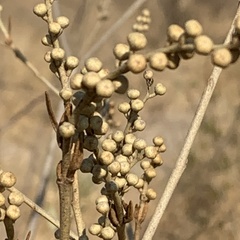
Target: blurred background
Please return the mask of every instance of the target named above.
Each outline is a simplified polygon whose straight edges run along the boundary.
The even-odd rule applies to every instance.
[[[154,239],[175,240],[240,239],[240,200],[239,187],[240,165],[239,161],[240,127],[239,121],[240,111],[239,62],[223,71],[201,127],[190,154],[187,168],[168,206]],[[1,44],[0,49],[0,114],[0,165],[3,170],[13,172],[17,177],[16,187],[34,201],[45,190],[43,208],[53,216],[58,218],[58,193],[55,175],[56,164],[60,159],[60,151],[55,142],[55,137],[48,118],[44,98],[44,91],[49,91],[55,112],[59,110],[59,98],[40,82],[26,66],[16,58],[10,49]],[[149,43],[144,53],[165,45],[167,27],[174,22],[183,26],[185,21],[193,18],[202,23],[205,34],[209,35],[216,43],[223,43],[237,8],[237,1],[233,0],[206,1],[188,0],[147,0],[133,11],[128,18],[123,18],[133,4],[141,1],[126,0],[118,1],[71,0],[73,1],[57,1],[56,13],[67,16],[72,21],[62,40],[68,42],[68,53],[80,57],[81,62],[103,36],[108,36],[102,45],[89,55],[99,57],[103,62],[105,68],[114,69],[114,60],[112,49],[116,43],[126,43],[126,37],[142,9],[147,7],[151,12],[152,21],[149,30],[146,34]],[[196,56],[189,61],[182,61],[179,68],[175,71],[169,70],[154,75],[155,82],[162,82],[167,88],[166,95],[150,100],[140,116],[147,122],[147,129],[139,135],[151,143],[153,136],[161,135],[165,141],[168,150],[163,154],[164,165],[158,169],[158,174],[151,185],[158,193],[158,198],[151,203],[147,218],[142,228],[143,232],[163,191],[180,151],[203,90],[213,67],[209,57]],[[0,0],[3,7],[2,18],[6,25],[11,16],[13,42],[37,68],[53,85],[59,88],[59,82],[49,70],[43,58],[47,48],[41,44],[41,38],[46,34],[47,28],[46,23],[32,13],[33,6],[40,2],[33,0],[18,1],[14,0]],[[24,239],[29,230],[34,231],[30,240],[54,239],[53,233],[56,229],[42,218],[33,216],[30,208],[22,204],[21,209],[21,218],[15,222],[16,235],[19,240]],[[99,193],[100,186],[93,186],[89,175],[81,175],[80,182],[83,212],[87,227],[98,219],[94,202]],[[130,87],[138,87],[144,97],[146,87],[141,74],[137,75],[129,73]],[[100,21],[99,4],[104,7],[107,18]],[[134,191],[126,197],[137,203],[139,195]],[[116,104],[126,99],[124,95],[114,95]],[[6,237],[3,224],[0,224],[0,240]],[[121,116],[115,115],[116,119],[121,119],[120,129],[124,129],[125,121]],[[122,23],[116,30],[112,29],[115,23],[121,19]],[[41,188],[45,177],[47,181],[46,189]],[[4,35],[0,32],[0,42],[4,42]],[[107,35],[110,30],[112,35]]]

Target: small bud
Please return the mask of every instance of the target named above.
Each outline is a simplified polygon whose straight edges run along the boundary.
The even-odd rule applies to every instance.
[[[124,162],[120,162],[121,168],[120,173],[122,174],[120,175],[124,175],[127,174],[130,170],[130,164],[126,161],[122,161]]]
[[[84,66],[81,70],[81,73],[84,75],[88,72],[86,68]]]
[[[104,195],[102,195],[98,197],[95,202],[96,205],[100,203],[104,202],[108,203],[108,198]]]
[[[6,211],[6,215],[11,219],[14,221],[18,219],[20,216],[20,210],[18,206],[13,205],[9,205]]]
[[[150,200],[155,200],[157,196],[157,193],[151,188],[149,188],[146,193],[147,198]]]
[[[152,163],[154,167],[157,166],[161,166],[163,164],[163,160],[160,154],[156,154],[158,155],[153,159],[152,158]]]
[[[81,89],[82,85],[83,75],[79,73],[78,73],[74,75],[73,75],[70,80],[70,85],[73,90],[76,90]]]
[[[69,19],[67,17],[63,16],[59,16],[59,18],[58,16],[56,20],[57,22],[61,27],[62,29],[66,29],[64,28],[68,27],[69,23]]]
[[[11,172],[2,172],[0,175],[0,185],[4,187],[9,188],[15,185],[16,181],[16,179],[15,175]]]
[[[112,134],[112,139],[118,143],[120,143],[124,138],[124,133],[121,131],[119,130],[115,132]]]
[[[24,202],[24,197],[22,193],[18,192],[11,192],[8,197],[8,200],[9,204],[19,206]]]
[[[157,148],[153,146],[147,146],[144,150],[145,156],[148,158],[152,159],[156,157],[157,153]]]
[[[184,32],[184,29],[179,26],[180,25],[173,24],[169,26],[167,32],[168,37],[171,42],[178,42],[181,36]]]
[[[131,156],[133,152],[133,149],[132,144],[127,143],[123,145],[122,148],[122,154],[125,156]]]
[[[100,179],[106,176],[107,173],[106,168],[107,167],[103,166],[97,164],[93,167],[92,171],[93,177],[97,179]]]
[[[72,89],[70,88],[63,88],[60,92],[59,94],[62,99],[66,101],[70,99],[73,95]]]
[[[102,63],[98,58],[94,57],[90,58],[85,61],[85,66],[87,70],[88,71],[99,72],[102,68]]]
[[[166,87],[164,86],[160,83],[156,84],[156,86],[154,87],[154,91],[156,95],[164,95],[166,92]]]
[[[97,95],[104,98],[108,98],[111,97],[115,89],[114,90],[114,86],[112,82],[112,81],[106,79],[99,81],[96,85],[96,91]]]
[[[131,101],[131,106],[132,110],[138,112],[143,109],[144,105],[144,102],[143,101],[139,99],[136,99]]]
[[[129,34],[127,38],[129,45],[130,45],[130,49],[134,51],[140,50],[146,47],[147,43],[147,40],[144,34],[136,32],[133,32]]]
[[[44,17],[45,16],[47,12],[47,8],[46,4],[42,3],[35,5],[33,9],[33,11],[36,15],[40,17]]]
[[[162,144],[159,148],[159,152],[165,152],[166,151],[166,147],[165,144]]]
[[[101,80],[98,74],[94,72],[88,72],[83,76],[83,80],[82,82],[83,86],[84,86],[89,89],[91,89],[96,88],[94,87],[98,84],[97,83],[101,81]]]
[[[60,125],[59,130],[59,132],[61,136],[65,138],[69,138],[75,134],[75,129],[74,125],[68,122],[64,122]]]
[[[127,93],[128,98],[132,100],[133,99],[137,99],[140,95],[140,94],[139,90],[135,89],[129,89]]]
[[[155,146],[161,146],[163,143],[163,138],[158,136],[157,136],[153,138],[153,142]]]
[[[98,145],[98,138],[97,140],[96,136],[87,136],[84,138],[84,142],[83,147],[89,151],[93,151],[97,149]]]
[[[119,163],[124,162],[128,162],[128,158],[127,157],[122,155],[123,154],[120,154],[116,156],[115,160],[119,162]]]
[[[89,173],[92,172],[93,166],[94,168],[94,163],[93,159],[89,157],[90,158],[87,158],[83,159],[82,163],[80,168],[81,172],[85,173]]]
[[[230,52],[227,48],[221,48],[219,49],[215,49],[212,54],[212,60],[213,64],[218,66],[224,68],[230,65],[230,64],[232,60],[232,56]]]
[[[147,79],[152,79],[153,77],[153,72],[150,70],[146,70],[143,75],[144,78]]]
[[[200,35],[202,33],[203,29],[201,25],[198,21],[194,20],[190,20],[186,22],[185,25],[185,29],[187,34],[192,37],[196,37]]]
[[[142,139],[136,139],[133,144],[133,148],[139,151],[143,150],[147,145],[146,146],[146,141]]]
[[[126,180],[127,180],[129,186],[133,186],[137,184],[139,179],[137,175],[132,173],[128,173],[126,176]]]
[[[154,69],[154,70],[161,71],[165,69],[168,63],[168,59],[165,53],[159,52],[160,53],[156,53],[151,56],[149,60],[150,67]]]
[[[52,48],[51,57],[55,60],[57,60],[62,61],[65,55],[65,51],[61,48],[54,48],[53,50]]]
[[[107,151],[103,151],[103,153],[102,151],[99,157],[99,161],[104,165],[108,165],[111,164],[114,160],[114,156],[111,152]]]
[[[118,44],[114,47],[113,52],[113,53],[116,58],[117,59],[123,61],[121,60],[125,60],[128,59],[130,51],[130,49],[128,45],[124,44],[120,44],[122,43]]]
[[[150,13],[149,9],[146,8],[142,10],[142,15],[146,17],[150,17]]]
[[[107,192],[112,194],[113,193],[117,192],[118,190],[118,186],[115,181],[111,180],[112,181],[107,182],[105,185]]]
[[[120,189],[124,187],[125,186],[127,182],[125,178],[116,177],[115,180],[116,185],[117,183],[118,188],[120,188]]]
[[[149,167],[147,170],[146,168],[145,175],[148,179],[152,179],[156,177],[157,173],[156,175],[156,171],[153,167]]]
[[[102,228],[101,233],[101,237],[105,240],[110,240],[114,237],[115,233],[115,231],[109,226]]]
[[[205,35],[201,35],[199,36],[194,39],[194,43],[195,47],[197,53],[205,55],[209,54],[211,52],[213,48],[213,41],[207,36]]]
[[[109,210],[110,208],[108,202],[101,202],[96,205],[96,209],[99,213],[104,214],[106,214]]]
[[[97,115],[94,115],[90,117],[89,121],[89,125],[91,128],[92,129],[95,131],[96,130],[100,130],[103,123],[103,120],[101,116]]]
[[[49,32],[55,35],[58,35],[61,31],[62,29],[59,23],[55,22],[53,22],[49,24]]]
[[[144,56],[140,54],[131,54],[129,58],[127,64],[129,70],[134,73],[139,73],[145,70],[145,69],[147,65],[147,64],[146,60]]]
[[[50,63],[52,59],[51,55],[51,51],[47,51],[49,52],[46,52],[44,56],[44,60],[48,63]]]
[[[106,151],[115,152],[117,149],[117,145],[115,141],[111,139],[104,139],[101,145],[102,145],[102,149]]]
[[[114,175],[118,174],[121,168],[120,163],[117,161],[113,161],[112,163],[108,165],[108,171],[113,175]]]
[[[134,129],[137,131],[143,131],[144,130],[146,126],[146,122],[145,121],[141,119],[137,119],[136,121],[135,119],[133,126],[134,124]]]
[[[41,41],[43,45],[47,46],[51,46],[52,44],[51,40],[49,35],[47,33],[47,35],[43,37]]]
[[[74,69],[78,66],[79,62],[78,58],[73,56],[69,56],[69,58],[68,56],[65,63],[66,69],[70,69],[70,70]]]
[[[144,180],[140,178],[139,177],[137,184],[134,185],[135,188],[139,189],[143,187],[144,185]]]
[[[140,165],[143,170],[144,170],[148,169],[151,165],[149,161],[148,160],[144,160],[142,161],[141,161]]]
[[[118,110],[123,113],[125,114],[129,111],[131,107],[129,103],[125,102],[121,103],[120,103],[118,107]]]
[[[134,134],[130,133],[128,134],[126,134],[125,139],[125,143],[132,144],[133,144],[136,139],[136,136]]]
[[[101,69],[98,73],[101,79],[105,78],[109,73],[109,70],[107,69]]]
[[[101,127],[99,129],[95,129],[94,132],[94,134],[100,135],[104,135],[108,132],[109,128],[109,124],[105,121],[103,121]]]
[[[89,232],[93,235],[99,235],[102,229],[102,226],[99,224],[98,224],[94,223],[96,224],[92,224],[89,229]]]

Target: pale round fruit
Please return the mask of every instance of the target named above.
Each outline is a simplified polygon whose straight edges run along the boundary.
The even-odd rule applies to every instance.
[[[204,55],[206,55],[210,53],[212,51],[213,47],[213,42],[208,36],[204,35],[201,35],[199,36],[194,39],[194,43],[195,47],[197,53]]]
[[[93,72],[87,72],[83,77],[82,83],[84,87],[86,87],[88,89],[94,89],[96,87],[97,83],[101,81],[101,79],[99,75],[97,73]]]
[[[115,90],[114,85],[111,80],[104,79],[104,80],[99,81],[96,85],[96,94],[101,97],[106,98],[110,98],[112,95],[114,91]]]
[[[63,27],[63,29],[69,26],[69,19],[67,17],[63,16],[60,16],[56,18],[57,24],[58,22],[62,29]]]
[[[147,62],[145,57],[141,54],[132,54],[131,56],[130,54],[129,60],[128,58],[127,65],[129,70],[134,73],[139,73],[145,70],[146,66],[147,66]]]
[[[140,50],[146,47],[147,43],[147,40],[144,34],[137,32],[133,32],[129,34],[127,38],[129,45],[131,49],[131,50],[135,51]]]
[[[99,72],[102,68],[103,65],[101,61],[96,57],[90,57],[92,58],[88,58],[85,62],[85,66],[88,72],[92,71],[95,72]]]
[[[16,181],[16,179],[15,175],[11,172],[2,172],[0,175],[0,185],[4,187],[9,188],[15,185]]]
[[[114,237],[115,233],[114,229],[113,229],[109,226],[102,228],[101,233],[101,237],[105,240],[110,240]]]
[[[201,24],[196,20],[188,20],[185,24],[185,30],[188,35],[192,37],[196,37],[200,35],[202,33],[203,29]]]
[[[152,200],[156,199],[157,195],[157,193],[151,188],[149,188],[146,193],[147,198],[150,200]]]
[[[167,32],[168,37],[170,41],[174,42],[178,42],[181,36],[184,32],[184,29],[178,25],[177,24],[173,24],[169,26]]]
[[[218,49],[215,49],[212,54],[212,60],[213,64],[218,66],[222,68],[227,68],[225,67],[229,66],[232,61],[232,56],[230,51],[226,48],[222,48]]]
[[[68,122],[64,122],[60,125],[59,130],[59,132],[61,136],[65,138],[69,138],[75,134],[75,129],[74,125]]]
[[[163,71],[166,67],[168,63],[168,59],[165,53],[159,52],[160,53],[156,53],[151,56],[149,60],[150,67],[154,69],[155,70],[159,71]]]
[[[14,221],[18,219],[20,216],[20,210],[18,206],[14,205],[9,205],[7,209],[6,210],[6,215],[11,219]]]
[[[116,58],[117,59],[121,61],[124,60],[128,59],[130,53],[130,49],[129,45],[120,43],[116,45],[113,50],[114,55]]]

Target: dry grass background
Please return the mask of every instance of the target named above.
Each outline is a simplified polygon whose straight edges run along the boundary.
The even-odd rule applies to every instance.
[[[168,207],[154,239],[173,240],[240,239],[240,211],[239,176],[240,171],[239,156],[240,109],[239,100],[240,93],[239,82],[239,62],[224,70],[189,158],[188,167]],[[35,198],[38,194],[44,162],[49,149],[52,130],[46,112],[44,100],[44,92],[46,88],[13,54],[9,49],[0,45],[0,103],[0,165],[5,170],[11,170],[16,174],[18,181],[16,186],[31,199]],[[160,134],[164,137],[168,149],[164,156],[165,162],[153,184],[154,189],[158,189],[159,197],[162,192],[182,146],[187,130],[192,119],[202,91],[212,68],[209,58],[196,56],[190,61],[183,61],[178,70],[172,71],[168,70],[155,76],[155,81],[162,81],[167,87],[167,94],[163,97],[155,99],[149,102],[147,108],[141,113],[148,124],[144,135],[149,143],[155,134]],[[202,23],[205,33],[211,36],[216,42],[221,43],[224,39],[236,10],[236,1],[232,0],[225,1],[169,0],[151,0],[142,6],[151,9],[152,19],[151,29],[147,35],[149,42],[148,49],[153,49],[163,44],[166,39],[165,33],[168,25],[172,23],[183,25],[186,20],[194,18]],[[4,6],[3,18],[6,22],[9,15],[12,19],[12,36],[16,45],[20,48],[30,61],[35,64],[41,73],[57,87],[58,82],[49,71],[47,65],[42,58],[47,48],[41,45],[40,40],[46,31],[46,25],[32,13],[32,8],[39,1],[31,0],[20,1],[12,0],[2,0],[0,3]],[[98,41],[103,34],[119,19],[134,1],[112,1],[110,6],[109,19],[103,24],[93,40],[82,48],[83,41],[87,41],[96,20],[96,1],[79,1],[60,1],[61,11],[74,22],[66,33],[72,52],[82,56],[91,45]],[[112,53],[113,46],[117,43],[126,41],[126,36],[131,30],[131,26],[139,12],[136,12],[94,55],[100,58],[106,67],[113,69],[114,64]],[[84,176],[80,183],[83,200],[83,212],[86,216],[85,220],[88,225],[95,220],[97,215],[94,205],[94,200],[98,192],[98,188],[92,186],[88,177]],[[54,216],[58,217],[58,194],[55,182],[55,164],[51,167],[51,174],[43,207]],[[28,228],[31,211],[27,206],[21,206],[22,216],[15,224],[18,240],[24,239]],[[44,220],[39,217],[38,226],[32,238],[36,240],[47,239],[54,239],[52,233],[54,229]],[[139,86],[144,95],[145,90],[142,77],[129,74],[131,87]],[[50,94],[56,110],[59,100],[55,95]],[[86,2],[86,13],[81,16],[80,7],[82,3]],[[56,145],[55,162],[59,161],[60,153]],[[0,225],[0,239],[4,239],[5,235],[4,229]],[[154,201],[149,210],[148,218],[154,212]],[[127,198],[137,199],[136,191]],[[116,96],[116,102],[123,100],[124,96]],[[1,43],[3,38],[0,33]],[[121,127],[125,127],[123,121]]]

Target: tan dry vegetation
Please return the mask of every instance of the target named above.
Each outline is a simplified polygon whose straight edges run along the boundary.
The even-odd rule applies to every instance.
[[[189,158],[189,165],[168,207],[154,239],[178,240],[227,239],[240,239],[239,224],[240,215],[239,200],[239,130],[239,70],[238,63],[224,70]],[[0,165],[5,170],[10,170],[16,174],[18,180],[17,187],[33,200],[37,196],[45,160],[48,151],[52,130],[46,112],[44,100],[44,91],[48,89],[4,46],[0,46],[1,61],[0,70],[1,76],[0,80],[1,92],[0,96],[1,108],[0,135]],[[153,184],[159,193],[159,198],[162,192],[182,146],[188,127],[191,121],[203,89],[212,68],[209,58],[196,56],[190,61],[184,61],[176,71],[167,70],[155,76],[155,80],[163,82],[167,87],[167,94],[163,97],[147,102],[148,106],[143,112],[143,117],[147,122],[147,139],[149,143],[155,134],[160,134],[164,137],[168,149],[164,156],[165,162]],[[149,42],[148,49],[153,49],[164,44],[167,25],[174,23],[184,24],[187,19],[195,18],[202,23],[205,33],[211,36],[216,42],[221,43],[225,36],[235,13],[236,1],[201,1],[185,0],[157,1],[147,1],[144,6],[151,10],[152,22],[150,31],[147,35]],[[47,65],[42,58],[47,48],[41,45],[40,40],[46,31],[46,25],[32,13],[32,8],[38,1],[5,1],[1,2],[4,8],[3,18],[6,22],[10,14],[12,21],[12,34],[15,43],[44,76],[58,87],[58,83],[49,71]],[[93,40],[88,43],[87,39],[96,21],[96,6],[95,1],[86,1],[86,12],[82,17],[83,24],[79,24],[81,1],[62,2],[61,11],[73,21],[72,26],[66,33],[72,52],[80,53],[80,56],[108,30],[116,20],[120,18],[133,1],[112,1],[110,8],[109,19],[100,28]],[[113,67],[112,49],[115,43],[126,41],[126,35],[130,32],[136,13],[105,42],[104,46],[94,54],[102,60],[105,66]],[[84,176],[80,183],[83,199],[83,211],[87,225],[96,220],[94,201],[98,193],[91,184],[89,177]],[[51,168],[51,174],[43,207],[54,216],[58,217],[58,198],[57,187],[55,183],[55,164],[59,159],[59,151],[56,145],[55,162]],[[27,232],[31,210],[26,207],[22,207],[22,216],[15,224],[18,238],[23,239]],[[53,228],[39,216],[38,227],[32,239],[54,239],[52,234]],[[145,88],[142,77],[127,74],[131,80],[131,86],[139,86],[144,96]],[[51,94],[55,109],[57,109],[58,99],[55,95]],[[3,229],[0,225],[0,238],[4,239],[5,234]],[[149,210],[148,216],[152,215],[154,208],[154,201]],[[123,96],[116,96],[116,102],[122,100]],[[82,48],[83,40],[86,45]],[[128,196],[136,199],[136,196]]]

